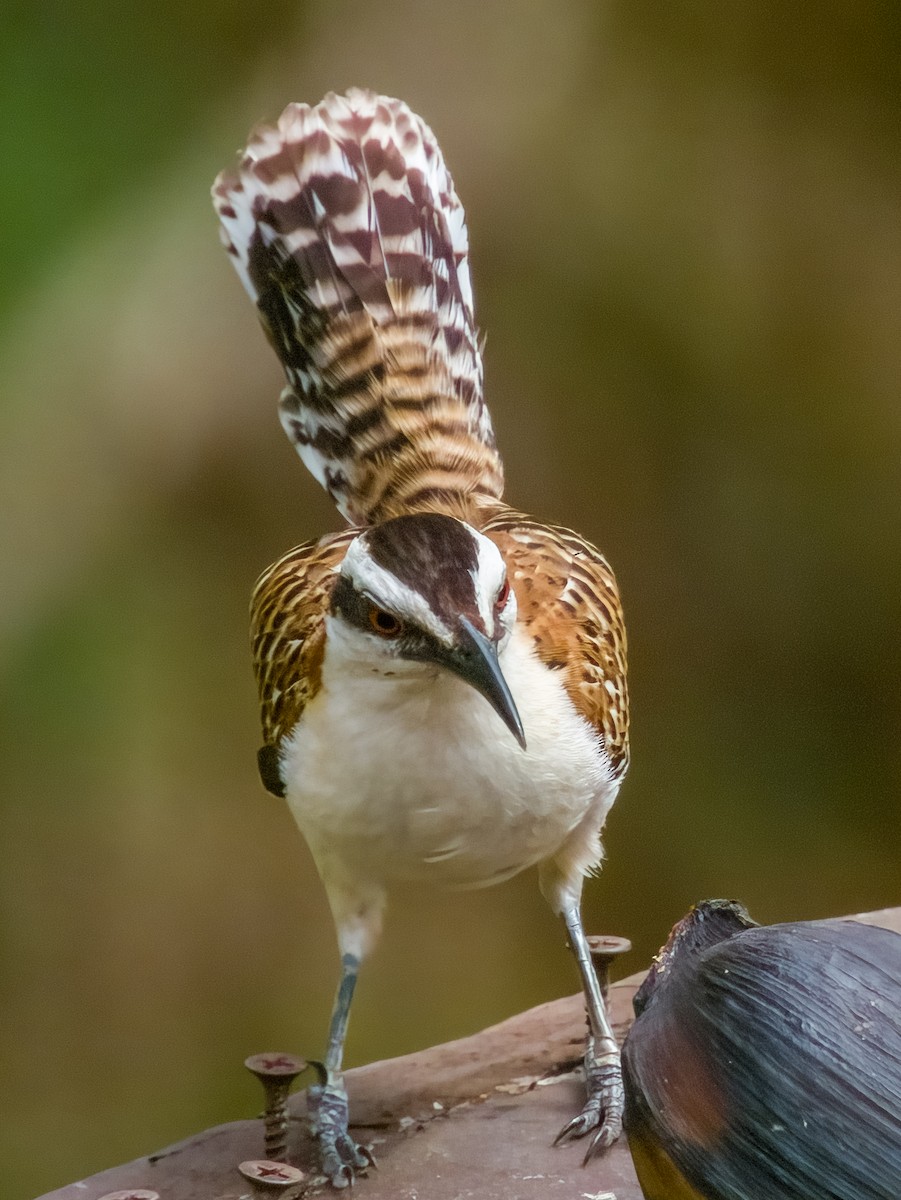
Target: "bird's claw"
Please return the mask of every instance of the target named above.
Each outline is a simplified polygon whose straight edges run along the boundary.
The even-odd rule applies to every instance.
[[[566,1124],[554,1140],[554,1146],[585,1136],[595,1130],[582,1164],[587,1164],[592,1157],[605,1151],[619,1138],[622,1128],[624,1097],[621,1072],[617,1055],[615,1067],[611,1062],[609,1056],[605,1056],[605,1061],[598,1061],[593,1043],[590,1041],[585,1060],[586,1087],[588,1094],[586,1101],[580,1113]]]
[[[605,1152],[619,1137],[622,1131],[622,1118],[619,1117],[615,1120],[606,1119],[594,1135],[589,1144],[582,1165],[586,1166],[594,1156]]]
[[[583,1137],[596,1129],[583,1160],[584,1166],[596,1155],[606,1150],[619,1138],[622,1128],[622,1114],[615,1112],[605,1113],[602,1104],[592,1096],[586,1103],[581,1112],[564,1126],[554,1140],[554,1146]]]
[[[584,1136],[598,1125],[600,1118],[600,1103],[592,1097],[586,1103],[582,1111],[562,1128],[554,1140],[553,1145],[559,1145],[571,1140],[575,1140]]]
[[[314,1085],[308,1089],[308,1109],[312,1134],[318,1141],[321,1170],[335,1188],[342,1189],[353,1185],[357,1176],[377,1164],[370,1148],[356,1143],[350,1136],[348,1130],[348,1101],[343,1083],[339,1076],[324,1084]]]
[[[345,1134],[333,1139],[323,1140],[320,1135],[320,1161],[323,1172],[335,1188],[341,1189],[354,1184],[357,1174],[364,1174],[370,1167],[376,1167],[374,1156],[369,1148],[355,1143],[349,1135]]]

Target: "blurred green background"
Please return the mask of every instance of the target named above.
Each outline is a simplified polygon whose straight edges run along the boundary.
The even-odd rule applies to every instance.
[[[361,83],[405,98],[436,129],[468,210],[480,326],[487,331],[487,386],[514,504],[580,529],[606,551],[619,574],[630,628],[635,763],[607,828],[608,866],[586,893],[587,930],[631,935],[637,970],[694,900],[736,894],[764,921],[838,914],[901,901],[898,794],[901,777],[901,112],[898,6],[585,0],[319,2],[166,0],[156,5],[8,3],[0,19],[0,541],[2,688],[2,1195],[19,1200],[259,1107],[240,1060],[259,1049],[319,1050],[337,969],[329,918],[310,859],[282,804],[262,792],[256,778],[257,717],[247,651],[246,606],[255,575],[290,545],[339,523],[280,432],[275,409],[280,373],[220,247],[207,189],[257,119],[276,116],[286,102]],[[382,949],[361,985],[348,1044],[351,1064],[460,1035],[577,986],[561,937],[529,874],[489,893],[398,896]]]

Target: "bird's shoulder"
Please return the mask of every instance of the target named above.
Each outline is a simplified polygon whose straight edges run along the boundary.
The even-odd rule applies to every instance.
[[[625,773],[629,756],[628,733],[629,716],[626,674],[626,633],[617,583],[609,563],[591,543],[570,529],[540,522],[510,509],[493,515],[481,525],[482,532],[497,544],[508,565],[508,576],[516,596],[520,622],[531,637],[539,659],[551,670],[559,673],[564,687],[578,713],[600,733],[617,777]]]
[[[251,602],[251,639],[253,663],[259,694],[264,745],[260,753],[261,774],[268,789],[275,780],[274,762],[279,742],[294,728],[305,707],[319,690],[325,639],[325,620],[339,565],[359,530],[352,528],[301,544],[289,551],[263,573],[255,586]]]

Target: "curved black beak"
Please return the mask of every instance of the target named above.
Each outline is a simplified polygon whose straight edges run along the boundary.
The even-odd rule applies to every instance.
[[[461,644],[442,660],[446,666],[485,697],[516,739],[522,749],[527,748],[523,726],[510,690],[500,668],[496,647],[493,641],[477,630],[467,618],[461,616],[460,623],[462,631]]]

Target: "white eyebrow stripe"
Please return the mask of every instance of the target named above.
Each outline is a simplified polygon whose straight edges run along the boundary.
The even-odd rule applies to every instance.
[[[356,590],[371,596],[374,601],[402,618],[409,619],[448,647],[454,641],[451,629],[438,618],[420,593],[408,586],[373,560],[363,543],[363,537],[358,537],[350,546],[341,565],[341,574],[348,578]]]
[[[489,636],[493,633],[495,620],[494,606],[497,595],[505,575],[505,564],[499,550],[491,540],[474,530],[478,553],[478,562],[476,568],[471,572],[479,612]]]

